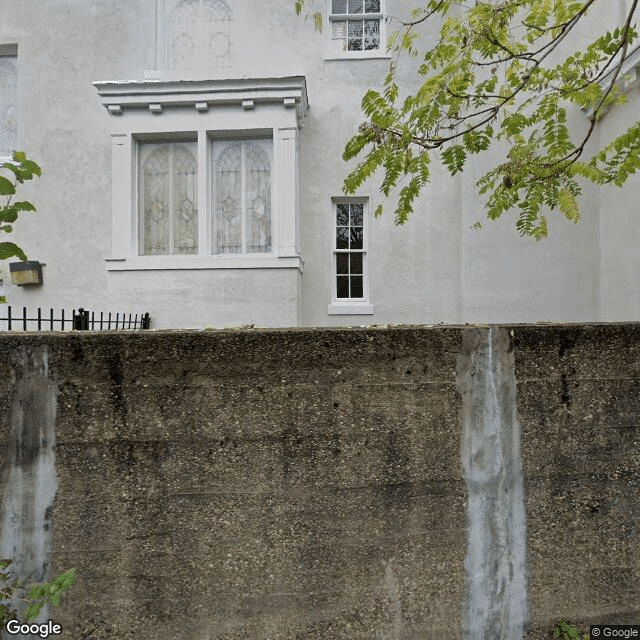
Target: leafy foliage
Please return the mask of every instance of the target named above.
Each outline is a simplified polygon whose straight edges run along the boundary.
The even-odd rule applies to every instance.
[[[0,174],[0,196],[6,196],[6,201],[4,205],[0,204],[0,231],[10,233],[13,229],[12,225],[17,219],[20,213],[27,211],[36,212],[36,207],[28,201],[11,201],[16,193],[16,186],[41,174],[41,169],[35,162],[28,160],[26,154],[21,151],[14,151],[11,162],[6,162],[1,165],[8,173],[13,174],[13,181]],[[23,261],[27,261],[27,256],[19,246],[11,242],[0,242],[0,260],[16,257]],[[0,296],[0,302],[5,302],[4,298]]]
[[[516,226],[520,233],[539,239],[547,236],[547,213],[556,209],[570,221],[579,221],[578,197],[583,183],[623,185],[640,167],[640,122],[588,158],[582,158],[597,122],[610,106],[625,99],[617,84],[623,64],[638,36],[634,21],[638,0],[630,0],[623,24],[572,51],[570,35],[592,6],[605,0],[422,0],[390,38],[389,49],[393,57],[382,91],[368,90],[361,102],[366,120],[346,145],[343,159],[360,161],[345,179],[344,192],[352,195],[378,171],[382,171],[381,191],[386,197],[397,191],[395,222],[402,225],[413,211],[414,200],[429,181],[431,160],[439,159],[451,175],[461,173],[470,157],[483,153],[498,143],[497,153],[506,153],[504,160],[488,170],[476,183],[480,194],[485,196],[487,217],[495,220],[511,209],[518,210]],[[417,59],[417,87],[403,87],[409,93],[401,100],[397,70],[402,54]],[[439,28],[439,37],[432,48],[419,50],[420,25],[429,21]],[[588,118],[582,132],[571,133],[567,121],[569,108],[586,110]],[[296,0],[296,11],[301,14],[306,0]]]
[[[589,633],[581,634],[577,629],[577,628],[569,624],[565,621],[561,620],[554,627],[553,637],[562,640],[589,640]]]
[[[11,560],[0,560],[0,598],[3,602],[0,606],[0,626],[4,625],[8,620],[15,617],[16,613],[13,603],[16,599],[26,603],[26,608],[22,616],[22,622],[33,622],[38,616],[42,608],[48,604],[54,607],[60,604],[61,595],[71,587],[75,580],[75,567],[62,573],[53,580],[32,586],[25,595],[25,588],[15,579],[11,577],[9,568]]]

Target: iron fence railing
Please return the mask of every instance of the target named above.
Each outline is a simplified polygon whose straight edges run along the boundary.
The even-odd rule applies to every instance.
[[[81,308],[77,310],[73,309],[70,314],[65,314],[65,310],[61,309],[57,318],[53,307],[45,314],[42,309],[38,308],[35,317],[31,317],[26,307],[23,307],[22,314],[15,315],[12,311],[12,307],[8,304],[5,317],[0,316],[0,331],[23,330],[21,331],[63,330],[145,330],[150,328],[150,318],[149,313],[134,314],[103,312],[98,313]]]

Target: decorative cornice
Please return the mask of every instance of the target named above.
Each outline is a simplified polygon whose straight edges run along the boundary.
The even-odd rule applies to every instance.
[[[306,87],[306,80],[304,76],[290,76],[277,78],[251,78],[208,80],[183,80],[99,81],[93,83],[97,90],[103,105],[111,115],[117,116],[130,109],[147,109],[159,115],[169,108],[191,106],[199,113],[220,105],[236,105],[243,109],[258,107],[262,104],[279,104],[286,108],[296,108],[298,120],[302,120],[308,109],[308,101]]]

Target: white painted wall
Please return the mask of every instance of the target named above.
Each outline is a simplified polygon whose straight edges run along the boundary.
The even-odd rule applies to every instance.
[[[114,117],[107,114],[92,83],[99,80],[142,80],[153,76],[156,65],[156,0],[0,0],[0,44],[18,43],[19,145],[43,167],[43,177],[21,190],[21,196],[37,204],[39,213],[19,221],[15,237],[31,258],[45,262],[43,287],[19,288],[5,282],[4,290],[12,305],[82,307],[108,311],[150,311],[154,327],[337,325],[349,324],[572,321],[585,320],[636,320],[640,314],[640,293],[636,278],[638,231],[634,212],[640,189],[637,179],[624,189],[586,189],[582,201],[583,220],[577,226],[550,215],[551,238],[541,243],[518,237],[510,216],[475,231],[469,227],[483,215],[482,203],[472,188],[479,171],[487,166],[487,158],[472,162],[461,177],[452,179],[438,167],[413,216],[404,227],[394,227],[391,206],[380,220],[369,219],[370,315],[330,315],[333,213],[330,198],[339,196],[347,168],[341,158],[344,143],[362,121],[359,104],[365,89],[381,86],[389,59],[325,60],[325,36],[294,14],[291,0],[230,1],[233,10],[231,68],[210,73],[210,78],[305,76],[310,107],[299,135],[299,251],[304,264],[302,275],[296,268],[108,271],[106,259],[113,256],[111,133]],[[637,113],[638,89],[630,89],[628,105],[611,111],[599,126],[600,141],[608,139]],[[357,194],[369,198],[370,213],[382,201],[374,183]],[[389,12],[405,11],[411,3],[389,0]],[[399,72],[405,82],[413,81],[411,62]],[[586,116],[574,113],[575,127],[585,126]],[[594,17],[594,25],[616,12],[606,11]]]

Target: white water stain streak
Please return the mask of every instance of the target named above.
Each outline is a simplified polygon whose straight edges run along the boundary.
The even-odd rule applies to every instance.
[[[468,493],[467,514],[469,529],[468,549],[465,562],[466,578],[466,600],[463,618],[464,636],[467,640],[518,640],[523,638],[527,620],[526,557],[526,533],[520,440],[520,427],[517,417],[514,359],[509,350],[508,329],[490,327],[486,329],[466,329],[463,340],[464,348],[458,363],[458,388],[462,398],[462,459]]]
[[[58,388],[49,371],[48,352],[46,345],[22,351],[14,362],[14,388],[11,423],[12,428],[8,444],[8,463],[3,475],[2,504],[0,510],[0,558],[12,559],[11,572],[24,584],[43,581],[46,577],[47,568],[51,547],[51,518],[53,504],[57,490],[57,482],[55,466],[55,423]],[[46,618],[47,611],[43,610],[39,618]]]

